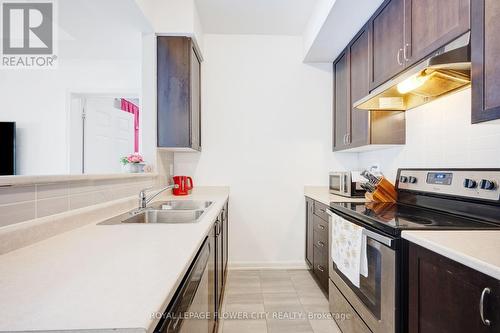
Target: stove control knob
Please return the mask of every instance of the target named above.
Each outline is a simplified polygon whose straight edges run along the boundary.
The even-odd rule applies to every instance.
[[[483,179],[480,183],[480,188],[484,190],[495,190],[496,188],[496,183],[494,181]]]
[[[464,182],[464,187],[469,189],[473,189],[477,187],[477,182],[475,180],[469,179],[465,179]]]
[[[417,183],[417,179],[418,178],[411,176],[409,178],[409,183],[413,184]]]
[[[404,176],[401,176],[400,178],[400,182],[403,183],[407,183],[408,181],[408,177]]]

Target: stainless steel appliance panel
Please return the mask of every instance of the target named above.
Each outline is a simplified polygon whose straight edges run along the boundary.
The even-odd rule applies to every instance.
[[[356,312],[373,333],[394,333],[396,330],[396,296],[397,292],[396,275],[396,251],[383,243],[390,244],[392,243],[388,237],[368,231],[366,234],[367,242],[368,278],[360,276],[360,287],[358,288],[351,283],[336,267],[331,258],[331,252],[328,259],[329,263],[329,276],[331,281],[340,292],[348,303],[354,308]],[[347,330],[342,333],[359,333],[356,331],[351,331]],[[330,232],[329,238],[332,245],[332,236]],[[336,302],[332,298],[329,302]]]
[[[366,325],[356,312],[353,307],[349,304],[345,298],[331,280],[329,282],[329,303],[330,301],[329,309],[331,313],[333,318],[337,324],[340,329],[345,333],[351,332],[360,333],[371,333],[370,329]]]
[[[363,197],[366,191],[361,188],[361,183],[352,180],[352,173],[349,171],[342,172],[331,172],[329,175],[329,187],[330,193],[343,196],[350,197]]]
[[[212,250],[208,236],[204,242],[184,279],[167,311],[165,313],[155,332],[160,333],[211,333],[213,330],[213,324],[210,318],[207,314],[211,312],[212,306],[210,292],[210,273],[209,266]]]

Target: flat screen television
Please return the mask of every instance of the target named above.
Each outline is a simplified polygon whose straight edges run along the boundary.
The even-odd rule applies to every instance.
[[[16,122],[0,122],[0,176],[7,176],[16,174],[16,155]]]

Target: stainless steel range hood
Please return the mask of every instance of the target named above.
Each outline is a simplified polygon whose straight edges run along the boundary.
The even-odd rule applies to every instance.
[[[403,111],[411,109],[434,100],[449,93],[468,87],[471,83],[470,40],[470,33],[467,33],[449,44],[436,51],[433,55],[402,73],[396,77],[375,89],[367,96],[353,104],[355,108],[363,110],[380,110]]]

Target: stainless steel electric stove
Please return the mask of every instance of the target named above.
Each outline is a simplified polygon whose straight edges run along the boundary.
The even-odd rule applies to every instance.
[[[367,203],[351,202],[330,204],[330,215],[363,227],[367,240],[368,277],[360,276],[360,284],[358,288],[337,269],[333,260],[329,256],[330,296],[330,308],[332,312],[352,311],[353,321],[348,324],[337,322],[344,333],[357,333],[361,332],[386,333],[402,332],[406,318],[403,310],[405,299],[403,291],[406,281],[405,243],[401,238],[401,232],[405,230],[477,230],[500,229],[500,169],[399,169],[396,184],[398,199],[397,203]]]

